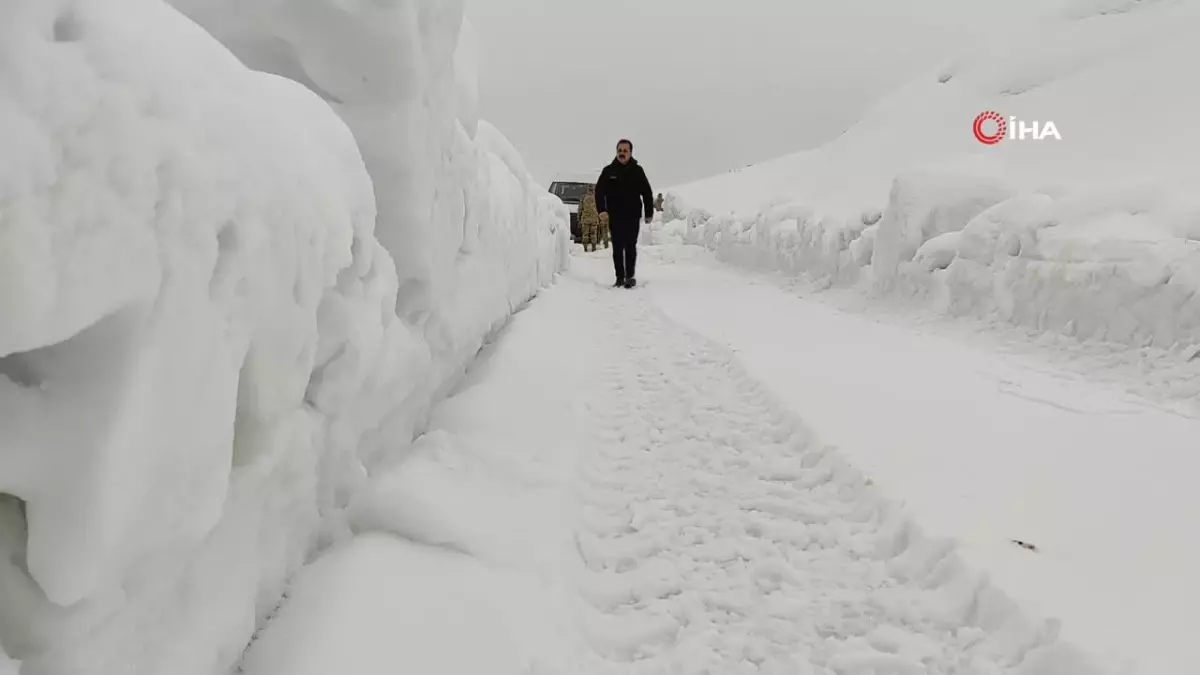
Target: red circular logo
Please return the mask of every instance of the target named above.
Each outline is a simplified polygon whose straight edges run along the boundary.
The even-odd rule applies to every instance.
[[[985,111],[977,116],[973,123],[973,132],[976,139],[980,142],[987,145],[994,145],[1000,141],[1005,137],[1007,130],[1007,123],[1004,118],[994,111]],[[996,126],[996,130],[990,134],[985,132],[984,125],[988,122],[994,122]]]

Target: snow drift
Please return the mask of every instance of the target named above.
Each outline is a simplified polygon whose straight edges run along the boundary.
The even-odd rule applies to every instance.
[[[1046,4],[1047,16],[1032,16],[1022,33],[1010,33],[894,92],[847,132],[823,147],[671,190],[662,235],[713,248],[725,261],[806,276],[824,285],[858,285],[874,293],[925,302],[948,314],[993,317],[1035,330],[1123,344],[1193,351],[1200,339],[1200,203],[1193,149],[1200,146],[1200,133],[1190,116],[1200,100],[1200,84],[1187,70],[1200,56],[1193,34],[1200,17],[1200,1],[1072,0]],[[1015,120],[1015,128],[1053,121],[1062,139],[1007,138],[989,147],[977,141],[971,131],[974,118],[988,109]]]
[[[308,2],[287,26],[317,39],[303,62],[319,76],[310,81],[251,70],[201,28],[158,0],[19,0],[0,7],[0,593],[0,648],[32,675],[228,672],[259,624],[280,601],[287,577],[323,546],[350,534],[338,513],[384,451],[402,451],[432,400],[460,370],[490,330],[562,268],[566,247],[565,208],[533,183],[500,133],[478,120],[468,42],[459,50],[461,2],[428,2],[385,17]],[[424,87],[337,105],[343,120],[313,90],[351,99],[379,80]],[[384,49],[388,58],[344,61],[347,45]],[[393,145],[361,151],[384,137]],[[406,29],[380,37],[386,25]],[[383,119],[399,126],[372,130]]]

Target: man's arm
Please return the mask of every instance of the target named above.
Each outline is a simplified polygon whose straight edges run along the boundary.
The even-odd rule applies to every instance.
[[[644,169],[640,166],[637,168],[641,169],[642,197],[646,219],[652,219],[654,212],[654,197],[652,188]]]

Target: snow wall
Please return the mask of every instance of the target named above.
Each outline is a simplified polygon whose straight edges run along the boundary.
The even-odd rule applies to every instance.
[[[479,119],[470,38],[460,1],[180,3],[195,19],[224,18],[208,28],[234,52],[176,9],[157,0],[14,0],[0,5],[0,599],[0,653],[22,662],[23,675],[205,675],[235,671],[244,648],[284,596],[286,581],[297,568],[351,531],[342,509],[371,469],[404,453],[430,406],[454,381],[488,334],[567,264],[567,209],[532,180],[502,134]]]
[[[1200,129],[1191,118],[1200,101],[1200,85],[1187,66],[1200,60],[1194,29],[1200,22],[1200,1],[1062,0],[1049,3],[1019,34],[1008,33],[887,96],[845,134],[822,147],[667,191],[664,223],[656,237],[706,246],[728,263],[808,278],[819,287],[859,287],[872,296],[933,308],[948,315],[984,318],[1051,335],[1172,351],[1185,363],[1200,347],[1200,174],[1193,154],[1200,145]],[[987,109],[1028,123],[1053,121],[1062,139],[1006,139],[990,147],[977,142],[970,128],[974,117]]]

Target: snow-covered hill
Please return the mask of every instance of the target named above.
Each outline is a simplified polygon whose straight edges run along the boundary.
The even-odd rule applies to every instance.
[[[915,298],[949,314],[990,317],[1053,334],[1188,351],[1200,342],[1200,201],[1195,153],[1200,146],[1200,129],[1191,117],[1200,101],[1200,83],[1191,72],[1200,55],[1194,32],[1200,21],[1200,3],[1193,0],[1069,0],[1049,3],[1020,31],[997,34],[994,41],[895,91],[843,135],[822,147],[670,190],[666,221],[664,234],[714,248],[725,261],[808,276],[825,284],[856,285],[890,297]],[[986,111],[997,111],[1014,129],[1053,122],[1062,139],[1007,138],[993,145],[982,144],[971,131],[974,119]]]
[[[461,0],[391,3],[238,3],[237,35],[225,36],[243,62],[199,26],[160,0],[15,0],[0,7],[0,599],[0,651],[22,661],[24,675],[225,673],[282,596],[288,576],[323,546],[349,535],[341,510],[373,464],[406,449],[432,400],[451,383],[486,336],[563,266],[567,249],[566,208],[533,182],[503,135],[478,119],[469,31],[464,35]],[[230,11],[217,3],[182,3],[191,11]]]

